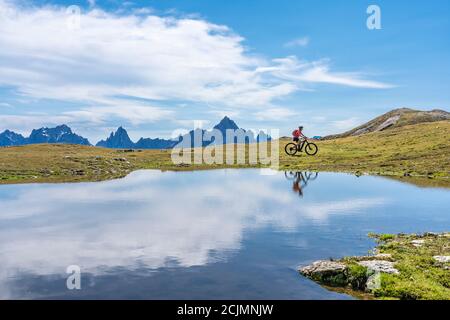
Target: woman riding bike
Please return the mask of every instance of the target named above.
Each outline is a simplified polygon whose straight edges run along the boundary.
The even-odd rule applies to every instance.
[[[299,126],[298,129],[294,130],[292,133],[293,137],[293,141],[299,144],[301,139],[305,139],[307,137],[302,133],[303,129],[303,126]]]
[[[305,151],[308,155],[312,156],[318,153],[318,149],[317,145],[309,141],[307,137],[303,134],[303,126],[299,126],[298,129],[297,129],[292,132],[293,138],[294,143],[288,143],[285,147],[285,151],[288,155],[293,156],[298,152],[302,152]]]

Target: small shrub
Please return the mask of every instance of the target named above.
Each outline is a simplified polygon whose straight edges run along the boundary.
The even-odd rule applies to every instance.
[[[395,237],[395,235],[391,234],[380,234],[378,237],[379,240],[384,242],[389,240],[393,240]]]
[[[348,282],[354,290],[364,290],[367,282],[368,276],[367,268],[363,266],[356,264],[352,264],[348,266]]]

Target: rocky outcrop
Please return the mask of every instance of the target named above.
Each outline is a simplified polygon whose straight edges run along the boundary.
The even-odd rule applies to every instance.
[[[338,292],[345,292],[358,297],[368,297],[393,299],[422,300],[450,300],[449,276],[450,264],[450,232],[439,233],[427,232],[422,234],[368,234],[377,242],[377,246],[373,249],[369,255],[347,257],[337,260],[324,261],[320,260],[299,269],[300,274],[329,288],[338,287]]]
[[[379,254],[375,256],[370,256],[352,257],[351,260],[336,261],[320,260],[299,269],[300,274],[321,284],[338,287],[349,287],[355,290],[360,290],[370,292],[379,287],[380,281],[380,273],[394,274],[398,275],[399,271],[394,266],[394,262],[380,259],[389,259],[392,257],[388,254]]]
[[[411,244],[416,247],[420,247],[424,245],[425,244],[425,240],[424,240],[418,239],[420,240],[413,240],[412,239]]]
[[[334,286],[345,285],[347,281],[347,275],[348,267],[343,263],[337,262],[324,260],[320,260],[312,263],[312,264],[299,269],[299,272],[303,275],[318,282],[325,284]]]
[[[450,256],[435,256],[433,257],[437,262],[444,263],[450,263]]]
[[[304,275],[310,277],[320,277],[333,276],[344,272],[347,268],[345,264],[337,262],[324,260],[314,262],[313,264],[304,267],[299,270]]]
[[[370,271],[375,272],[379,272],[391,274],[399,274],[399,272],[394,266],[394,262],[383,260],[368,260],[364,261],[359,261],[358,264],[362,266],[367,268]]]

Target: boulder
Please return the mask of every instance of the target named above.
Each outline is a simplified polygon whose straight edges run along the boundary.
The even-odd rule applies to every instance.
[[[368,278],[365,285],[365,291],[369,292],[373,292],[375,290],[380,288],[381,286],[381,280],[380,273],[375,273],[368,277]]]
[[[365,261],[362,261],[358,262],[358,264],[365,267],[369,270],[373,272],[381,272],[391,274],[399,274],[399,272],[394,266],[394,262],[383,260],[369,260]]]
[[[441,263],[450,263],[450,256],[433,256],[433,259],[438,262]]]
[[[416,247],[420,247],[425,244],[425,240],[413,240],[412,239],[411,244]]]
[[[317,261],[310,265],[304,267],[300,269],[300,272],[306,276],[309,276],[314,274],[333,273],[339,273],[345,271],[347,267],[346,266],[345,264],[338,262],[322,260],[318,261]]]
[[[313,263],[313,264],[300,268],[299,271],[301,274],[320,283],[321,283],[333,286],[342,286],[347,284],[347,266],[343,263],[332,261],[321,260]]]
[[[377,259],[383,260],[386,259],[391,259],[392,257],[392,255],[391,254],[383,253],[379,253],[374,256]]]

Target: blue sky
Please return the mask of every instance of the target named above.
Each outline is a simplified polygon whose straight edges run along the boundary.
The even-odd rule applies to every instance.
[[[197,122],[209,129],[226,113],[244,128],[264,129],[279,128],[282,134],[289,134],[296,125],[303,124],[308,135],[321,135],[343,131],[391,109],[401,107],[424,109],[450,109],[450,2],[445,0],[423,1],[326,1],[256,0],[234,1],[219,0],[91,1],[16,1],[0,0],[0,48],[0,131],[7,128],[28,134],[31,128],[66,123],[95,143],[120,124],[127,128],[132,138],[147,137],[169,137],[176,129],[190,129]],[[381,30],[369,30],[366,26],[367,6],[377,4],[381,10]],[[78,5],[81,9],[80,24],[68,25],[69,14],[65,11],[69,5]]]

